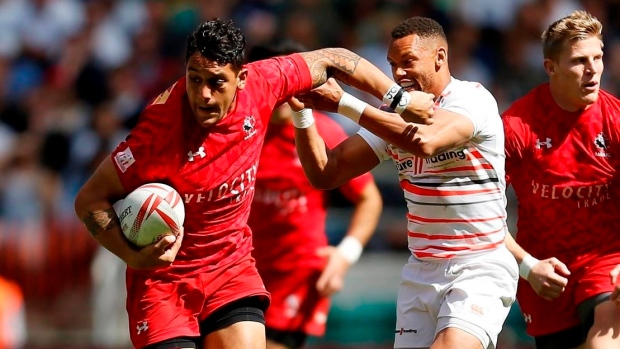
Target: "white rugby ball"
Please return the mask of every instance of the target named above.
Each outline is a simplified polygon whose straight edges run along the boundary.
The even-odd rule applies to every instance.
[[[114,204],[114,209],[119,217],[121,228],[126,238],[138,247],[143,247],[154,243],[158,241],[166,235],[175,233],[184,224],[185,213],[182,199],[178,192],[170,186],[160,183],[149,183],[141,186],[133,191],[124,199]]]

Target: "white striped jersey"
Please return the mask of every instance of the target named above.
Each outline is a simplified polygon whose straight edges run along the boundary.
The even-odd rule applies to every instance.
[[[468,117],[474,125],[474,132],[470,140],[461,147],[449,150],[428,158],[417,157],[386,142],[363,128],[357,133],[371,146],[381,161],[390,159],[395,163],[408,209],[408,247],[416,258],[433,260],[474,255],[491,251],[502,245],[507,231],[506,218],[504,131],[496,100],[481,84],[453,79],[436,102],[439,108]]]

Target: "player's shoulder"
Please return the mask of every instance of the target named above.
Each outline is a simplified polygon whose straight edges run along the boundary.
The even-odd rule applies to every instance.
[[[183,103],[186,93],[185,77],[182,77],[172,84],[151,101],[145,108],[143,114],[145,116],[156,118],[169,114],[171,112],[180,112],[183,107]]]
[[[490,91],[481,83],[473,81],[460,80],[452,77],[449,84],[442,94],[442,98],[447,105],[454,103],[456,105],[481,105],[486,107],[491,105],[497,107],[497,101]]]
[[[606,91],[602,89],[600,90],[599,91],[599,98],[602,104],[604,104],[609,107],[615,109],[616,111],[620,111],[620,101],[617,97]]]

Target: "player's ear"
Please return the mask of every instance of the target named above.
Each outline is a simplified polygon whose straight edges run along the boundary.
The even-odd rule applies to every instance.
[[[437,51],[435,57],[435,63],[437,67],[440,67],[446,63],[447,59],[447,52],[446,47],[442,46],[437,46]]]
[[[237,76],[237,88],[240,90],[244,89],[246,85],[246,81],[248,73],[248,71],[246,68],[242,68],[239,72]]]
[[[544,68],[549,77],[555,75],[556,71],[556,64],[552,59],[546,58],[543,62]]]

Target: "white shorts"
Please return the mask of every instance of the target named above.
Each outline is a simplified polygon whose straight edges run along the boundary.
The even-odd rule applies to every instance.
[[[490,253],[464,258],[456,258],[443,261],[422,261],[411,255],[402,272],[402,280],[399,288],[394,348],[429,348],[440,330],[450,327],[464,330],[479,339],[484,348],[495,348],[497,339],[511,306],[515,300],[518,277],[518,266],[513,256],[504,246]]]

